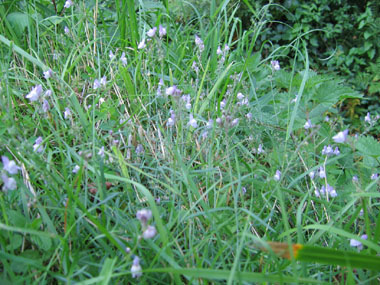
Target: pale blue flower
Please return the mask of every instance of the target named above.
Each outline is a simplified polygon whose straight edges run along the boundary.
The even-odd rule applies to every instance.
[[[50,69],[46,70],[48,71],[43,72],[44,76],[45,79],[49,79],[53,74],[52,70]]]
[[[64,5],[64,8],[68,9],[69,8],[72,6],[73,6],[73,2],[71,0],[67,0]]]
[[[164,26],[159,25],[159,37],[161,38],[166,35],[167,31],[166,32],[166,28],[162,27]]]
[[[9,160],[7,156],[2,156],[3,169],[8,172],[8,173],[14,175],[12,174],[17,174],[21,167],[17,166],[14,160]]]
[[[271,61],[271,65],[274,70],[280,70],[280,66],[279,61],[275,60],[273,61]]]
[[[280,170],[276,170],[276,172],[274,176],[274,180],[276,181],[280,181],[281,177],[281,171]]]
[[[133,260],[132,266],[131,268],[132,278],[138,278],[142,276],[142,269],[139,263],[140,260],[136,255]]]
[[[156,234],[157,232],[155,227],[150,225],[144,230],[144,231],[142,235],[144,239],[149,239],[153,238]]]
[[[336,143],[343,143],[347,140],[348,134],[348,129],[344,130],[346,131],[342,131],[340,132],[332,138]]]
[[[30,100],[30,102],[36,101],[38,100],[40,95],[42,94],[43,90],[41,85],[36,85],[30,92],[30,93],[26,95],[26,98]]]
[[[4,172],[1,176],[2,179],[4,184],[3,187],[4,191],[11,190],[16,190],[17,188],[17,183],[15,179],[11,177],[8,177]]]
[[[157,29],[158,28],[154,27],[148,31],[147,34],[148,37],[154,37],[157,30]]]

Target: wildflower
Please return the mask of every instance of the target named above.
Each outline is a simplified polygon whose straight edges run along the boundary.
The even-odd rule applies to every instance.
[[[338,147],[335,147],[334,152],[333,151],[334,155],[339,155],[340,153],[340,151]]]
[[[224,108],[226,104],[226,102],[224,98],[220,103],[220,109],[224,109]]]
[[[42,105],[43,112],[44,112],[46,113],[50,108],[49,102],[45,99],[44,98]]]
[[[363,246],[361,242],[354,239],[350,239],[350,246],[352,247],[356,247],[359,249],[357,250],[362,250],[363,248]],[[361,237],[361,239],[367,240],[368,236],[365,234],[364,233]]]
[[[216,121],[217,124],[221,125],[222,123],[222,119],[221,118],[217,118]]]
[[[247,119],[250,120],[252,119],[252,113],[250,112],[246,114]]]
[[[175,124],[175,119],[171,118],[169,118],[167,122],[167,126],[170,127],[174,126]]]
[[[97,90],[95,89],[97,89],[101,87],[101,84],[99,80],[97,79],[94,80],[93,89]]]
[[[136,154],[140,154],[144,153],[144,149],[142,145],[140,144],[138,144],[135,150]]]
[[[370,113],[368,112],[365,117],[364,120],[366,122],[371,123]]]
[[[100,84],[104,86],[105,88],[107,81],[106,76],[103,76],[100,80]]]
[[[206,125],[206,129],[207,127],[209,129],[213,127],[213,120],[211,119],[210,118]]]
[[[131,268],[132,278],[138,278],[142,276],[142,269],[139,263],[140,260],[136,255],[133,260],[132,266]]]
[[[312,179],[314,179],[315,175],[315,173],[316,172],[312,171],[309,173],[309,177]]]
[[[127,65],[127,59],[125,55],[125,52],[123,52],[120,59],[122,63],[124,66]]]
[[[204,49],[204,44],[201,38],[199,38],[196,34],[195,36],[195,43],[199,49],[199,50],[201,53]]]
[[[157,232],[155,227],[150,225],[144,230],[144,231],[142,235],[144,239],[149,239],[153,238],[156,234]]]
[[[237,99],[240,101],[242,101],[243,100],[245,96],[241,93],[239,92],[237,95]]]
[[[196,62],[194,60],[192,64],[192,68],[197,74],[199,70],[199,69]]]
[[[352,178],[353,183],[354,182],[358,182],[358,178],[355,174]]]
[[[10,190],[15,190],[17,188],[17,184],[15,179],[11,177],[8,177],[4,172],[1,176],[2,179],[4,184],[3,187],[3,188],[5,191]]]
[[[64,8],[68,9],[69,8],[72,6],[73,6],[73,2],[71,0],[67,0],[64,5]]]
[[[176,85],[173,85],[173,86],[166,88],[165,92],[167,96],[168,95],[175,95],[177,93],[177,89]]]
[[[33,148],[35,152],[40,153],[43,151],[42,141],[43,141],[42,137],[41,136],[39,137],[35,140],[35,145],[34,143]]]
[[[158,28],[154,27],[147,32],[148,37],[154,37],[157,30],[157,29]]]
[[[337,197],[337,193],[333,187],[328,184],[327,183],[326,192],[332,197]]]
[[[246,187],[242,187],[242,190],[243,194],[246,194],[247,190],[246,191]]]
[[[26,98],[30,100],[30,102],[37,101],[39,97],[42,93],[43,89],[42,91],[42,86],[40,85],[36,85],[30,92],[30,93],[26,95]]]
[[[73,168],[72,173],[76,173],[75,174],[80,170],[80,166],[78,165],[77,165]]]
[[[376,180],[378,177],[379,176],[378,173],[373,173],[371,176],[371,180]]]
[[[228,52],[230,49],[230,47],[226,44],[225,43],[224,50],[226,52]]]
[[[112,60],[116,57],[115,56],[112,50],[110,50],[109,53],[109,59]]]
[[[257,150],[258,155],[259,154],[264,153],[263,146],[262,144],[259,144],[259,146]]]
[[[273,61],[271,61],[271,65],[274,70],[280,70],[280,68],[279,61],[275,60]]]
[[[53,74],[52,70],[50,69],[46,70],[48,71],[43,72],[44,76],[45,79],[49,79]]]
[[[326,116],[324,120],[325,122],[329,122],[330,119],[329,116]]]
[[[333,154],[334,152],[333,147],[332,149],[331,145],[325,146],[327,145],[325,145],[322,151],[322,155],[326,155],[328,156]]]
[[[161,38],[167,34],[166,28],[165,28],[161,25],[159,25],[159,37]]]
[[[231,122],[231,126],[235,126],[238,125],[239,121],[239,118],[236,118]]]
[[[306,130],[310,128],[312,128],[312,124],[310,120],[311,119],[307,120],[305,124],[304,125],[304,129]]]
[[[138,49],[144,49],[146,46],[145,39],[141,41],[138,45]]]
[[[70,117],[71,115],[71,110],[67,107],[66,106],[64,113],[64,118],[66,119]]]
[[[9,160],[7,156],[2,156],[3,169],[7,171],[10,174],[17,174],[21,167],[17,166],[14,160]]]
[[[100,157],[104,158],[104,146],[102,146],[99,151],[98,154]]]
[[[314,194],[315,192],[315,196],[319,198],[321,194],[320,193],[317,188],[316,190],[315,188]]]
[[[278,170],[276,170],[276,172],[274,176],[274,180],[277,181],[279,181],[281,178],[281,172]]]
[[[68,27],[66,25],[64,28],[64,32],[67,36],[70,32],[70,31]]]
[[[222,50],[220,46],[218,46],[217,51],[216,50],[217,55],[222,55],[223,54]]]
[[[137,210],[136,217],[141,223],[143,227],[146,227],[148,221],[152,218],[152,214],[151,210],[147,209],[143,209],[138,211]]]
[[[333,140],[337,143],[344,143],[347,139],[348,133],[348,129],[346,129],[346,130],[342,132],[342,131],[337,134],[338,135],[333,136]]]
[[[194,118],[192,114],[189,115],[189,120],[188,125],[192,126],[193,128],[197,128],[198,124],[197,126],[197,122]]]
[[[326,173],[324,167],[321,166],[319,169],[319,177],[322,178],[326,178]]]
[[[52,95],[52,90],[49,89],[45,91],[45,96],[49,96],[48,97]]]

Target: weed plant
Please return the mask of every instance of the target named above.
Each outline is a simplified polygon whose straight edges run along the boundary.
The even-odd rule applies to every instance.
[[[333,265],[282,259],[271,250],[263,251],[259,245],[271,241],[302,244],[376,256],[380,253],[379,171],[380,143],[366,134],[377,125],[378,114],[371,112],[363,120],[362,133],[353,133],[340,116],[339,106],[346,98],[363,98],[339,80],[310,70],[307,45],[291,45],[304,64],[302,69],[281,66],[281,48],[265,58],[252,51],[261,26],[249,31],[238,29],[240,22],[235,16],[236,8],[211,1],[209,18],[197,17],[186,23],[177,21],[167,2],[135,1],[39,1],[6,1],[1,9],[6,16],[1,22],[0,153],[2,157],[1,171],[0,262],[2,284],[125,284],[129,283],[166,284],[222,282],[227,283],[310,283],[379,282],[379,271],[345,265]]]

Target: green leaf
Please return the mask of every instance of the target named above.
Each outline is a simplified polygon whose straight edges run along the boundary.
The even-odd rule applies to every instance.
[[[325,104],[330,106],[335,104],[341,100],[349,98],[361,98],[364,96],[356,91],[355,91],[348,87],[344,86],[340,84],[336,81],[329,81],[331,82],[326,82],[321,84],[316,90],[314,95],[312,99],[313,99],[319,103]]]
[[[376,141],[373,137],[369,136],[362,136],[357,140],[355,145],[358,150],[364,154],[371,156],[377,157],[380,156],[380,143]]]

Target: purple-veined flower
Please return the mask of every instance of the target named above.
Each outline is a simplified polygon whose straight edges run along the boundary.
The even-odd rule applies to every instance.
[[[371,123],[370,113],[368,111],[364,119],[364,121],[368,123]]]
[[[245,96],[241,93],[239,92],[237,95],[237,99],[240,101],[242,101],[243,100]]]
[[[66,25],[64,28],[64,32],[67,36],[70,32],[70,31],[68,27]]]
[[[195,43],[197,46],[200,52],[202,52],[204,49],[204,44],[201,38],[196,35],[195,36]]]
[[[194,60],[192,64],[192,68],[197,74],[199,70],[199,69],[196,62]]]
[[[122,63],[124,66],[127,65],[127,59],[125,55],[125,52],[123,52],[120,59]]]
[[[281,171],[280,170],[276,170],[276,172],[274,176],[274,180],[276,181],[280,181],[281,177]]]
[[[370,178],[372,179],[370,180],[376,180],[378,177],[379,176],[378,173],[373,173]]]
[[[76,172],[77,174],[80,169],[80,166],[79,165],[75,165],[75,166],[72,171],[72,172],[76,174]]]
[[[331,145],[325,146],[327,145],[325,145],[322,151],[322,155],[326,155],[328,156],[333,154],[334,152],[333,147],[332,149]]]
[[[313,125],[312,124],[309,118],[304,125],[304,129],[306,130],[310,128],[312,128]]]
[[[316,172],[312,171],[309,173],[309,177],[312,179],[314,179],[315,175],[315,173]]]
[[[150,225],[144,230],[144,231],[142,235],[144,239],[149,239],[153,238],[156,234],[157,232],[155,227]]]
[[[8,172],[8,173],[14,175],[12,174],[17,174],[21,167],[17,166],[14,160],[9,160],[7,156],[2,156],[3,169]]]
[[[144,209],[137,211],[136,216],[136,217],[141,223],[143,227],[146,227],[147,223],[152,217],[152,211],[148,209]]]
[[[177,93],[177,89],[176,85],[173,85],[173,86],[166,88],[165,93],[167,95],[175,95]]]
[[[42,142],[43,140],[41,136],[40,136],[35,140],[35,144],[33,146],[33,150],[38,153],[41,153],[42,152],[44,148],[43,149]]]
[[[246,114],[247,119],[250,120],[252,119],[252,113],[250,112]]]
[[[161,25],[159,25],[159,37],[161,38],[166,35],[167,31],[166,32],[166,28],[165,28]]]
[[[68,9],[69,8],[72,6],[73,6],[73,2],[71,0],[67,0],[64,5],[64,8]]]
[[[40,95],[42,94],[43,90],[41,85],[36,85],[30,92],[30,93],[26,95],[26,98],[30,100],[30,102],[36,101],[38,100]]]
[[[48,71],[43,72],[44,77],[45,79],[49,79],[53,74],[52,70],[50,69],[46,70]]]
[[[263,145],[261,144],[259,144],[257,151],[258,154],[264,153],[265,152],[263,148]]]
[[[271,65],[274,70],[280,70],[280,66],[279,61],[275,60],[273,61],[271,61]]]
[[[45,91],[45,96],[49,96],[48,97],[52,95],[52,90],[49,89]]]
[[[94,80],[93,89],[97,90],[95,89],[97,89],[101,87],[101,84],[99,80],[97,79]]]
[[[104,86],[105,87],[107,83],[107,79],[106,76],[103,76],[100,80],[100,84]]]
[[[102,146],[99,151],[98,154],[100,157],[104,158],[104,154],[105,156],[104,151],[104,146]]]
[[[5,191],[10,190],[16,190],[17,188],[17,184],[16,180],[12,177],[8,177],[4,172],[1,176],[2,179],[4,184],[3,187],[3,188]]]
[[[43,112],[44,112],[46,113],[50,108],[49,102],[45,99],[44,98],[42,105]]]
[[[156,33],[157,29],[157,27],[154,27],[148,31],[147,34],[148,37],[154,37]]]
[[[235,118],[233,121],[232,119],[231,126],[235,126],[238,125],[239,121],[239,118]]]
[[[146,46],[145,39],[143,39],[138,45],[138,49],[144,49]]]
[[[326,178],[326,173],[324,167],[321,166],[319,169],[319,177],[322,178]]]
[[[64,113],[64,119],[66,119],[70,117],[71,115],[71,110],[67,107],[66,106]]]
[[[334,152],[333,151],[334,155],[339,155],[340,153],[340,151],[338,147],[335,147]]]
[[[217,51],[216,50],[217,55],[222,55],[223,53],[223,52],[220,46],[218,46]]]
[[[198,126],[196,119],[194,118],[192,114],[189,114],[189,120],[188,125],[192,126],[193,128],[197,128]]]
[[[135,150],[136,154],[139,154],[137,155],[144,153],[144,149],[142,145],[140,144],[138,144]]]
[[[361,242],[357,240],[353,239],[350,239],[350,246],[352,247],[356,247],[359,249],[357,250],[362,250],[363,248],[363,246]],[[361,237],[361,239],[366,240],[367,240],[368,236],[365,234],[364,233]]]
[[[348,134],[348,129],[345,130],[340,132],[334,136],[333,137],[332,139],[337,143],[343,143],[347,140]]]
[[[112,60],[116,57],[115,56],[112,50],[110,50],[109,53],[109,59]]]
[[[131,270],[132,278],[138,278],[142,276],[142,269],[140,264],[139,263],[140,260],[136,255],[133,260]]]
[[[355,174],[352,178],[353,183],[354,182],[358,182],[359,181],[357,176]]]

